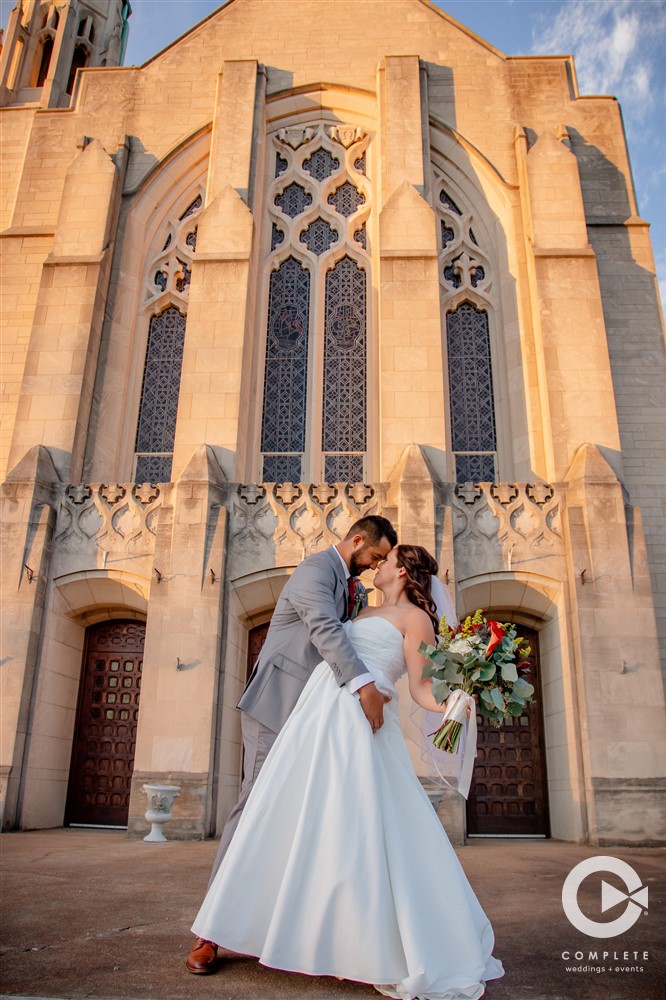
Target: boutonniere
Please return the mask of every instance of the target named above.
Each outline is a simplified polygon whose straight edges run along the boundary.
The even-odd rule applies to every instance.
[[[373,592],[373,588],[366,588],[359,578],[355,578],[356,582],[351,618],[355,618],[359,613],[361,609],[367,606],[369,593]]]

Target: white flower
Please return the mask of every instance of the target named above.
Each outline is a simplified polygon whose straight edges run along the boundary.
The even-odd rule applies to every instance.
[[[474,652],[473,646],[468,638],[460,636],[452,641],[449,647],[449,651],[460,654],[464,656],[468,656]]]

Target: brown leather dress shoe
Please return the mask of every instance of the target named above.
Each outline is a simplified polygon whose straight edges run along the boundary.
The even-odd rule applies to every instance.
[[[186,966],[189,972],[193,974],[210,974],[216,971],[218,965],[217,950],[217,945],[214,943],[201,938],[196,938],[194,945],[186,960]]]

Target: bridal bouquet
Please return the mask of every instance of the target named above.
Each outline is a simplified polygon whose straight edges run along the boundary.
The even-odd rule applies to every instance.
[[[441,619],[437,646],[422,643],[419,650],[430,661],[423,667],[423,678],[433,678],[432,690],[435,700],[441,704],[453,694],[447,706],[442,725],[434,735],[433,743],[438,749],[457,754],[468,705],[477,710],[494,725],[500,726],[507,716],[520,716],[534,693],[534,687],[520,675],[530,669],[527,661],[531,651],[511,623],[504,624],[484,617],[480,609],[454,629],[447,625],[446,616]],[[473,698],[478,702],[474,707]]]

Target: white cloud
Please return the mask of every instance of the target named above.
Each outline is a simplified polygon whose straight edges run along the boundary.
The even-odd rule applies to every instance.
[[[634,118],[641,119],[660,97],[656,88],[659,62],[666,42],[666,2],[662,0],[570,0],[558,6],[554,19],[548,14],[543,15],[533,36],[533,52],[538,54],[553,53],[574,53],[580,91],[585,94],[615,94]]]

